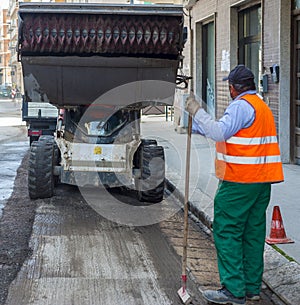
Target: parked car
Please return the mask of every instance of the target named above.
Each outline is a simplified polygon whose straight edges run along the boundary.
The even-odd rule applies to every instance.
[[[4,85],[1,85],[0,88],[0,98],[11,98],[11,87],[8,87]]]

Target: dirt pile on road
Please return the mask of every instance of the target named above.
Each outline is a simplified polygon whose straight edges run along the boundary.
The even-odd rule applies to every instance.
[[[14,280],[24,261],[30,254],[31,250],[28,243],[31,235],[35,212],[36,202],[29,199],[27,187],[27,166],[29,154],[27,154],[24,158],[18,170],[12,195],[6,204],[3,210],[3,214],[0,220],[0,301],[0,305],[4,305],[10,283]]]

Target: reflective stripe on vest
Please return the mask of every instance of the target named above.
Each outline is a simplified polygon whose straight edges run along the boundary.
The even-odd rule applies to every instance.
[[[271,156],[251,157],[241,157],[225,155],[220,153],[217,153],[217,159],[221,161],[224,161],[228,163],[239,164],[257,164],[276,163],[281,162],[281,158],[280,155],[275,156]]]
[[[276,136],[258,137],[250,138],[236,137],[234,136],[225,141],[227,142],[225,143],[232,144],[247,145],[251,145],[268,144],[277,143],[277,138]]]

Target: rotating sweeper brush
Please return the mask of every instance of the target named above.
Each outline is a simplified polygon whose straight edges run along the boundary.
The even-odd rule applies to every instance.
[[[51,54],[88,56],[97,54],[102,55],[135,55],[160,57],[177,58],[181,45],[182,28],[181,23],[181,18],[164,16],[136,15],[130,16],[126,14],[116,15],[111,10],[111,13],[98,15],[94,13],[90,12],[81,15],[69,13],[55,15],[48,12],[35,15],[23,13],[20,25],[20,47],[22,54]]]

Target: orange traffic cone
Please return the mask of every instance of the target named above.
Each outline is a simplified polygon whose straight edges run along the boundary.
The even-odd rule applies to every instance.
[[[294,241],[286,237],[285,229],[284,228],[279,206],[274,206],[273,211],[272,217],[271,228],[270,236],[266,238],[266,242],[269,244],[276,244],[293,243]]]

